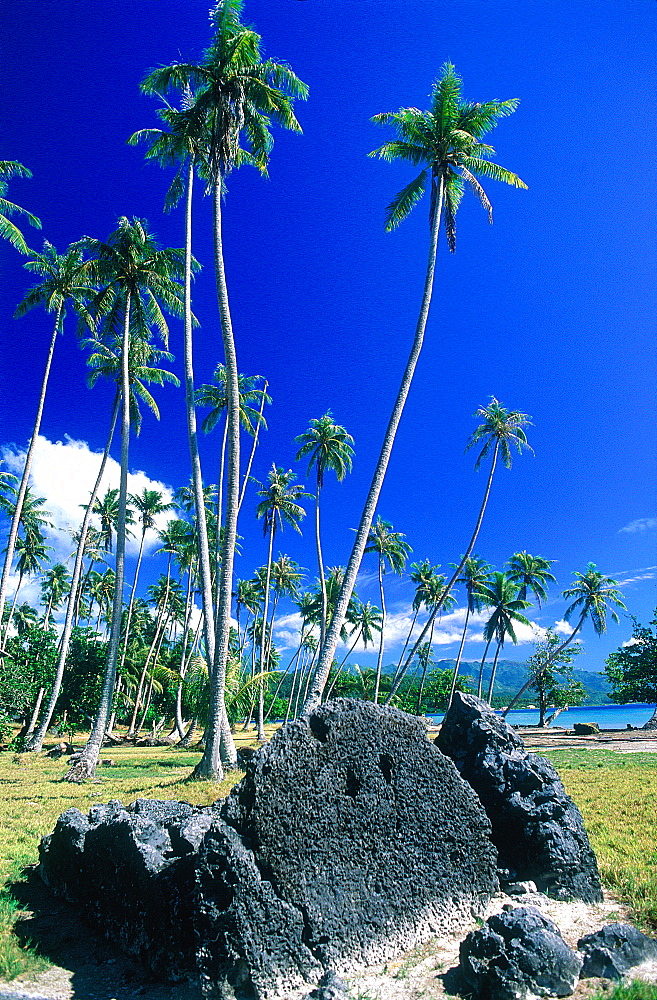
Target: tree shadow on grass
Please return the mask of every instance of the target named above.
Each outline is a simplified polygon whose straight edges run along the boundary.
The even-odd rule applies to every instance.
[[[53,964],[53,968],[27,976],[22,976],[5,991],[0,983],[0,999],[14,992],[54,998],[70,997],[74,1000],[134,1000],[135,996],[147,1000],[201,1000],[200,986],[192,982],[172,983],[153,980],[152,974],[137,962],[120,952],[109,940],[105,940],[93,933],[80,917],[76,907],[54,896],[41,880],[36,867],[25,869],[25,879],[10,884],[8,889],[26,913],[15,925],[15,933],[22,947],[29,946],[38,954]]]

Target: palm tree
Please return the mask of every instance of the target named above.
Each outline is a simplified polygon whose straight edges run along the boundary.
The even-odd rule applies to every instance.
[[[354,585],[378,502],[396,434],[422,347],[431,301],[440,227],[444,224],[449,250],[455,251],[455,216],[466,183],[470,186],[485,207],[492,222],[492,207],[477,178],[477,174],[520,187],[527,187],[519,177],[490,160],[495,150],[480,139],[496,125],[498,119],[510,115],[518,105],[516,100],[472,103],[462,100],[461,81],[451,64],[446,63],[432,89],[430,110],[423,112],[413,107],[373,117],[374,123],[394,126],[400,138],[387,143],[370,154],[391,161],[402,159],[425,167],[414,180],[395,196],[386,212],[386,228],[389,232],[400,224],[423,195],[430,174],[430,230],[429,253],[422,300],[413,343],[393,409],[347,567],[343,590],[321,652],[304,712],[309,712],[319,703],[328,675],[351,591]]]
[[[137,562],[131,590],[126,619],[124,644],[121,663],[121,667],[125,658],[129,638],[131,617],[143,554],[146,532],[154,528],[156,517],[173,509],[174,504],[170,502],[165,502],[163,494],[156,490],[151,490],[144,488],[141,495],[130,494],[130,500],[134,507],[142,526]]]
[[[41,223],[39,219],[23,208],[9,201],[5,198],[8,188],[8,180],[15,176],[29,178],[33,175],[30,170],[18,161],[0,161],[0,237],[9,241],[12,246],[24,255],[28,255],[30,251],[21,232],[15,224],[7,217],[14,214],[20,214],[26,217],[27,221],[36,228],[41,229]]]
[[[49,626],[51,611],[58,608],[69,591],[70,585],[70,577],[65,565],[61,563],[56,563],[45,573],[41,584],[42,602],[46,608],[43,619],[43,623],[45,627]]]
[[[456,582],[465,585],[467,601],[463,632],[455,664],[449,696],[447,703],[447,710],[450,707],[454,694],[468,627],[470,615],[480,611],[484,602],[482,588],[490,582],[492,568],[483,558],[472,556],[466,559],[461,575]]]
[[[79,244],[93,256],[86,266],[92,279],[101,289],[93,301],[98,314],[103,317],[108,330],[121,329],[121,339],[117,354],[121,364],[122,419],[121,424],[121,463],[119,497],[119,515],[116,552],[116,584],[106,668],[99,707],[88,741],[80,758],[67,773],[67,781],[81,781],[93,776],[109,718],[115,682],[122,613],[126,533],[127,486],[132,392],[130,373],[130,353],[140,359],[148,357],[148,335],[152,328],[157,329],[165,345],[168,338],[168,328],[160,303],[170,312],[180,315],[182,311],[181,289],[175,280],[183,275],[183,251],[159,248],[144,222],[121,217],[117,228],[105,243],[87,237]]]
[[[517,641],[513,623],[531,625],[530,621],[521,613],[531,603],[518,597],[518,588],[506,573],[497,571],[492,574],[489,583],[480,585],[481,597],[493,610],[484,630],[484,638],[488,641],[495,639],[497,643],[489,684],[487,701],[491,703],[499,654],[507,637],[511,638],[515,645]]]
[[[436,592],[436,580],[440,579],[441,583],[439,589],[441,594],[444,586],[445,579],[443,575],[438,573],[439,565],[433,566],[427,558],[420,563],[411,564],[410,580],[416,584],[416,591],[412,602],[413,616],[411,623],[393,678],[391,691],[386,701],[387,705],[398,688],[411,660],[404,663],[404,657],[414,629],[419,613],[423,606],[429,610],[431,603],[431,598]]]
[[[272,564],[273,545],[276,532],[287,524],[300,534],[301,530],[299,524],[306,512],[297,501],[308,496],[301,485],[292,485],[296,475],[290,470],[286,471],[274,464],[268,475],[268,484],[260,483],[261,488],[256,495],[263,497],[256,509],[256,517],[263,520],[263,533],[268,539],[268,554],[263,592],[264,598],[260,643],[259,672],[265,672],[268,611]],[[258,740],[265,741],[264,721],[259,711],[258,724]]]
[[[433,614],[428,620],[407,659],[408,664],[425,638],[427,632],[432,625],[435,615],[440,609],[450,593],[474,548],[484,517],[498,460],[501,455],[505,468],[512,468],[512,446],[520,453],[524,450],[533,451],[527,441],[524,427],[531,424],[531,417],[519,411],[509,411],[499,403],[495,397],[491,397],[491,403],[486,407],[480,407],[474,415],[483,421],[475,430],[466,444],[466,451],[477,445],[482,445],[474,466],[477,471],[483,460],[492,452],[491,465],[482,502],[473,533],[464,554],[445,587],[443,599],[436,606]]]
[[[386,611],[383,578],[386,567],[400,576],[403,571],[408,554],[412,551],[410,545],[404,541],[405,535],[399,532],[394,531],[392,524],[378,516],[373,526],[370,530],[365,552],[376,552],[378,559],[378,577],[382,617],[373,701],[377,704],[378,698],[384,648],[384,637],[386,618]]]
[[[581,613],[575,627],[568,637],[547,657],[542,671],[530,678],[514,697],[504,712],[504,717],[508,713],[527,690],[551,665],[581,630],[586,620],[590,618],[597,635],[602,635],[606,630],[608,613],[614,622],[620,622],[615,608],[627,610],[616,580],[605,576],[598,571],[594,563],[589,563],[585,573],[574,572],[576,580],[573,586],[563,591],[562,597],[572,601],[565,612],[564,617],[568,621],[577,609]]]
[[[9,616],[11,621],[16,604],[18,595],[24,576],[32,576],[39,572],[48,557],[47,552],[52,551],[52,547],[45,544],[45,540],[40,533],[27,533],[24,538],[18,537],[15,546],[18,556],[16,563],[16,568],[18,572],[18,579]]]
[[[520,586],[518,597],[522,600],[526,600],[528,590],[533,591],[540,609],[541,601],[547,598],[546,583],[551,582],[557,582],[550,570],[553,560],[548,560],[539,556],[533,556],[524,551],[513,554],[508,561],[508,567],[507,576]]]
[[[374,642],[374,631],[382,632],[383,624],[382,614],[379,608],[373,605],[369,601],[364,603],[357,599],[350,608],[346,617],[353,630],[350,636],[355,636],[332,681],[326,696],[326,701],[330,698],[340,676],[358,641],[362,641],[365,650],[369,644]]]
[[[13,559],[21,513],[27,489],[43,413],[54,351],[58,333],[62,332],[67,304],[88,322],[92,322],[86,303],[94,290],[84,273],[81,251],[73,244],[64,255],[59,255],[50,243],[45,242],[43,254],[33,253],[30,260],[25,263],[25,268],[43,279],[39,284],[33,286],[17,307],[14,316],[21,317],[37,306],[43,306],[47,312],[54,313],[55,318],[43,375],[35,419],[20,484],[18,488],[13,516],[8,538],[2,577],[0,581],[0,620],[6,597],[6,588]],[[2,233],[2,216],[0,216],[0,233]],[[3,185],[0,181],[0,196]],[[3,201],[0,197],[0,211]]]
[[[305,457],[309,457],[308,474],[314,465],[316,472],[315,514],[315,537],[322,604],[320,626],[320,645],[324,642],[327,619],[327,610],[326,587],[321,544],[320,521],[320,497],[326,471],[331,469],[340,483],[352,468],[353,450],[353,438],[344,427],[335,423],[330,410],[320,418],[311,419],[309,429],[294,439],[300,446],[296,456],[297,461]]]
[[[153,71],[144,83],[146,89],[163,93],[173,87],[181,91],[189,87],[197,88],[195,99],[185,116],[190,121],[201,122],[207,133],[207,170],[213,193],[216,285],[227,379],[228,470],[225,524],[222,543],[221,572],[217,616],[218,627],[211,681],[210,723],[206,737],[205,753],[194,773],[199,778],[220,778],[222,773],[219,758],[221,721],[225,715],[224,694],[230,624],[233,567],[240,490],[239,389],[237,360],[228,298],[223,255],[221,203],[227,177],[234,168],[249,163],[266,175],[268,158],[272,143],[270,122],[301,132],[293,110],[294,98],[307,96],[307,88],[287,66],[261,58],[261,38],[255,31],[241,24],[242,0],[225,0],[211,12],[215,33],[202,64],[178,64]],[[240,145],[244,134],[247,140],[248,150]]]
[[[256,389],[256,384],[263,376],[247,376],[239,373],[238,378],[240,398],[240,423],[244,430],[252,436],[255,445],[261,425],[267,426],[262,411],[266,402],[271,404],[271,399],[266,392],[267,382],[264,390]],[[217,425],[227,408],[228,398],[226,387],[226,367],[220,363],[215,371],[213,384],[202,385],[196,392],[196,403],[201,406],[212,407],[202,422],[202,430],[209,434]],[[223,501],[223,490],[228,423],[226,420],[222,438],[216,510],[215,586],[218,591],[220,575],[218,571],[220,562],[220,549],[222,533]],[[250,471],[250,461],[245,475],[244,488]],[[260,409],[255,409],[253,403],[259,403]],[[254,448],[250,457],[252,462]],[[218,598],[217,592],[214,600]]]

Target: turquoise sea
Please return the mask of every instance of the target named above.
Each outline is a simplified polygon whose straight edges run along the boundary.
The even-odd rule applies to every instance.
[[[635,728],[641,728],[652,716],[655,708],[655,704],[641,704],[636,703],[623,705],[585,706],[566,710],[558,716],[554,723],[555,727],[572,728],[575,722],[596,722],[601,729],[626,729],[629,725]],[[517,726],[538,724],[539,715],[538,710],[528,709],[512,710],[505,719],[509,724]],[[427,716],[438,723],[442,721],[443,713]]]

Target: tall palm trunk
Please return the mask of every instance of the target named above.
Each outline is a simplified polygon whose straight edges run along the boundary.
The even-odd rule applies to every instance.
[[[432,626],[438,612],[443,606],[474,548],[480,530],[490,493],[499,451],[499,441],[496,441],[491,466],[483,500],[479,512],[475,528],[469,542],[464,555],[444,589],[439,600],[433,609],[419,636],[409,654],[392,687],[385,704],[389,704],[397,690],[417,650],[423,641],[427,633]]]
[[[482,697],[483,687],[483,675],[485,667],[486,657],[492,640],[492,636],[487,642],[480,665],[478,678],[477,695],[478,699]]]
[[[273,545],[275,530],[275,522],[272,521],[269,537],[268,555],[264,593],[263,614],[260,642],[260,661],[259,668],[261,673],[266,670],[267,635],[268,629],[268,611]],[[263,743],[266,739],[266,734],[264,728],[264,683],[262,679],[258,682],[258,697],[257,728],[258,740]]]
[[[115,583],[111,627],[106,665],[99,706],[88,741],[79,759],[74,762],[65,776],[66,780],[73,782],[84,781],[94,775],[111,710],[116,677],[123,606],[123,592],[125,569],[127,489],[129,456],[130,422],[130,397],[129,362],[131,292],[126,290],[121,366],[122,417],[121,426],[121,459],[116,548]]]
[[[22,569],[19,573],[18,582],[13,597],[7,621],[5,632],[3,647],[7,640],[17,602],[19,591],[22,585],[24,575],[24,571]]]
[[[504,718],[512,709],[525,692],[533,685],[538,677],[542,676],[565,648],[571,643],[575,636],[581,629],[586,618],[586,608],[580,618],[574,630],[561,645],[548,656],[542,669],[535,675],[526,682],[513,698],[506,709],[502,713]]]
[[[489,684],[487,699],[490,706],[492,703],[492,696],[495,682],[497,666],[499,654],[503,646],[503,639],[498,641],[494,657]]]
[[[265,380],[263,389],[258,421],[256,426],[248,461],[246,469],[243,477],[241,490],[238,503],[238,514],[244,499],[246,489],[249,479],[254,456],[257,447],[259,434],[266,400],[266,394],[269,382]]]
[[[430,307],[433,286],[440,225],[442,216],[444,189],[441,176],[438,198],[432,222],[428,262],[420,311],[413,343],[373,477],[341,588],[303,709],[303,714],[308,715],[320,703],[323,690],[326,684],[334,655],[369,535],[396,435],[422,346]]]
[[[468,601],[463,631],[454,669],[449,696],[447,702],[447,711],[451,705],[455,690],[462,656],[466,637],[470,613],[470,605]]]
[[[320,642],[320,646],[323,645],[326,633],[327,615],[327,596],[321,543],[320,522],[320,495],[321,491],[320,480],[320,467],[318,463],[317,470],[315,514],[315,537],[318,566],[318,574],[321,596]]]
[[[362,632],[362,628],[359,628],[353,643],[349,648],[347,653],[339,665],[338,669],[326,695],[326,700],[329,700],[338,680],[342,673],[345,665],[355,647]]]
[[[2,620],[8,582],[11,569],[23,506],[26,494],[44,407],[51,365],[61,320],[62,306],[57,307],[55,322],[51,339],[42,381],[38,406],[29,447],[27,453],[23,472],[16,499],[16,503],[7,541],[5,558],[2,575],[0,582],[0,623]]]
[[[377,661],[375,684],[373,699],[374,704],[378,703],[379,690],[381,677],[382,664],[384,648],[384,635],[386,619],[386,612],[384,591],[383,578],[383,557],[379,554],[379,565],[378,570],[380,597],[382,614],[378,656]]]
[[[119,410],[120,394],[117,389],[113,406],[109,432],[98,473],[85,512],[81,528],[69,593],[65,621],[59,648],[58,661],[48,703],[40,725],[25,750],[40,751],[54,712],[61,688],[62,680],[69,648],[72,629],[74,612],[77,604],[77,593],[82,574],[84,550],[93,508],[105,470],[114,433]]]
[[[401,670],[404,662],[404,657],[414,629],[420,609],[419,605],[414,611],[412,622],[403,647],[393,678],[393,684],[396,679],[400,670]]]
[[[145,541],[146,527],[144,526],[142,530],[137,562],[134,575],[126,617],[125,634],[119,672],[121,672],[124,666],[129,640],[130,627],[134,601],[139,575],[143,554],[144,543]]]
[[[239,416],[239,388],[237,362],[227,290],[222,246],[221,195],[222,180],[220,175],[214,183],[214,248],[217,294],[224,352],[226,376],[228,444],[228,468],[224,532],[223,532],[217,616],[217,629],[213,660],[210,671],[210,707],[205,750],[202,758],[193,773],[193,777],[220,780],[224,777],[221,759],[222,741],[224,745],[224,757],[232,764],[236,759],[235,747],[223,721],[226,714],[224,699],[229,638],[234,556],[237,532],[237,521],[239,498],[239,465],[240,461]]]
[[[191,155],[188,170],[185,215],[185,265],[184,288],[184,372],[187,428],[196,516],[196,526],[199,557],[199,576],[204,625],[205,645],[209,663],[213,662],[215,651],[215,635],[212,593],[212,579],[202,475],[198,445],[195,400],[193,360],[193,323],[191,305],[192,247],[192,213],[194,170],[194,160]]]

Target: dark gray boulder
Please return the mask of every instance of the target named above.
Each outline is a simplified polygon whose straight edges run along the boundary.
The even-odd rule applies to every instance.
[[[505,721],[494,714],[487,704],[474,696],[457,692],[435,742],[441,751],[453,760],[461,775],[476,792],[492,824],[492,839],[498,849],[500,866],[509,882],[532,880],[539,890],[556,899],[580,899],[590,903],[603,899],[596,858],[590,845],[579,810],[567,794],[552,764],[544,758],[526,752],[523,741]]]
[[[657,940],[648,937],[631,924],[611,923],[597,932],[588,935],[578,940],[578,950],[583,954],[583,965],[580,977],[598,977],[610,979],[620,979],[631,969],[648,961],[657,962]]]
[[[269,1000],[318,984],[318,1000],[339,1000],[340,985],[321,977],[390,959],[436,934],[456,932],[484,912],[497,886],[497,853],[491,841],[489,821],[477,797],[452,764],[427,740],[424,722],[398,711],[350,699],[325,703],[306,720],[288,725],[245,763],[246,776],[225,801],[203,809],[183,803],[140,800],[125,809],[119,801],[92,808],[86,817],[74,809],[62,814],[53,833],[42,841],[40,871],[48,886],[75,903],[94,925],[128,953],[140,956],[159,976],[182,977],[196,966],[206,997],[228,998],[243,995]]]
[[[594,735],[600,733],[599,725],[594,722],[590,722],[586,723],[574,723],[573,730],[574,735],[584,736],[589,735]]]
[[[139,799],[126,808],[118,801],[92,807],[87,817],[75,809],[69,809],[60,816],[53,832],[41,841],[39,870],[43,880],[55,893],[76,904],[93,926],[126,953],[137,956],[159,976],[170,979],[185,978],[194,973],[196,944],[193,927],[196,854],[201,840],[212,821],[212,810],[201,810],[186,803]]]
[[[564,941],[557,926],[533,906],[509,909],[501,914],[490,917],[482,927],[468,934],[460,947],[460,973],[475,996],[487,1000],[533,1000],[537,997],[560,997],[572,995],[578,981],[582,960]]]

